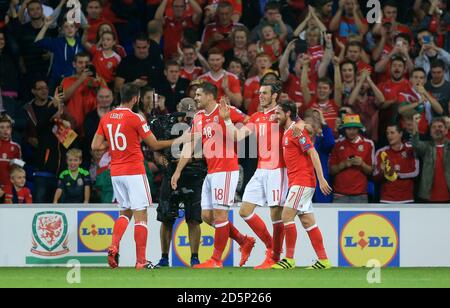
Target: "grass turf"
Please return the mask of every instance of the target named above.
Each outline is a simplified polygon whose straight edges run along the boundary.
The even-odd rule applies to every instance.
[[[369,284],[366,277],[369,269],[343,268],[336,268],[325,271],[308,271],[299,268],[288,271],[256,271],[250,268],[228,268],[221,270],[195,270],[183,268],[174,268],[154,270],[138,271],[128,268],[113,270],[105,268],[81,268],[81,284],[68,284],[65,277],[70,269],[62,268],[0,268],[0,287],[45,287],[68,288],[79,287],[83,288],[116,287],[143,287],[172,288],[276,288],[283,287],[287,288],[322,287],[376,287],[404,287],[408,288],[425,287],[450,287],[450,268],[389,268],[381,270],[381,284]]]

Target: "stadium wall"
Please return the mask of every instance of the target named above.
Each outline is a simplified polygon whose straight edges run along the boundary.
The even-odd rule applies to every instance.
[[[342,207],[337,205],[317,205],[315,210],[317,221],[322,231],[329,258],[335,266],[366,266],[370,260],[383,266],[394,267],[450,267],[450,205],[355,205]],[[115,205],[95,205],[91,207],[76,205],[42,205],[22,206],[0,205],[0,267],[65,266],[68,261],[76,259],[84,266],[106,266],[105,250],[110,243],[114,220],[119,216]],[[171,251],[171,261],[173,266],[184,266],[189,264],[190,254],[187,225],[180,218],[175,225],[173,249]],[[156,262],[160,257],[159,224],[156,220],[156,209],[150,208],[149,215],[148,259]],[[316,258],[306,233],[298,222],[299,238],[296,250],[296,260],[299,267],[308,265]],[[121,244],[121,266],[134,266],[135,254],[133,235],[133,226],[131,223]],[[201,260],[208,258],[212,254],[214,229],[202,223],[202,245],[200,251]],[[240,253],[236,244],[229,243],[225,252],[226,265],[235,266],[239,263]],[[246,266],[255,266],[264,260],[264,248],[261,242],[257,240],[257,244]],[[235,210],[230,213],[230,218],[240,231],[251,235],[253,233]],[[268,209],[258,209],[257,213],[262,217],[272,231]]]

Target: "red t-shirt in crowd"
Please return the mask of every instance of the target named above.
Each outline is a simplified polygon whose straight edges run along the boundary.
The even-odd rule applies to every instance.
[[[224,70],[220,78],[215,80],[211,73],[212,72],[209,72],[199,77],[199,79],[203,80],[215,85],[217,87],[218,91],[218,99],[219,101],[221,97],[225,95],[225,93],[222,86],[223,79],[225,75],[226,74],[228,78],[228,86],[231,92],[235,94],[241,93],[241,86],[239,78],[235,75],[231,73]]]
[[[90,51],[92,58],[92,62],[96,68],[98,75],[104,79],[108,83],[115,81],[117,67],[120,63],[122,58],[119,54],[113,51],[112,55],[108,57],[105,56],[104,52],[95,45],[93,45]]]
[[[283,152],[288,175],[289,187],[298,186],[314,188],[316,187],[316,178],[313,164],[310,157],[307,153],[309,150],[314,148],[314,146],[307,131],[303,131],[300,137],[293,137],[293,128],[296,123],[294,123],[284,132],[283,141]]]
[[[386,203],[410,203],[414,202],[414,180],[419,174],[419,161],[415,157],[414,150],[410,144],[403,144],[399,151],[395,151],[391,147],[387,146],[378,150],[376,154],[376,163],[374,173],[374,177],[382,181],[381,190],[381,202]],[[382,152],[386,152],[391,167],[398,174],[398,179],[392,182],[385,179],[381,167],[382,160],[381,155]]]
[[[270,110],[258,112],[251,116],[246,126],[255,133],[258,144],[258,169],[267,169],[271,170],[285,167],[285,163],[283,157],[283,151],[281,143],[284,132],[278,123],[275,112],[276,108]]]
[[[436,146],[436,161],[434,173],[434,177],[433,184],[430,197],[430,202],[446,202],[450,201],[450,191],[449,191],[445,175],[444,154],[444,145]]]
[[[127,108],[117,108],[103,116],[98,127],[96,134],[104,137],[109,142],[109,150],[111,154],[111,176],[140,175],[146,173],[144,165],[144,157],[141,148],[141,141],[152,134],[145,118]]]
[[[196,28],[197,26],[194,22],[192,16],[186,16],[179,19],[175,19],[174,17],[170,17],[166,16],[164,20],[164,30],[163,34],[164,40],[164,55],[165,59],[171,59],[177,57],[178,53],[177,49],[178,45],[181,41],[184,30],[190,28]]]
[[[373,142],[360,136],[353,142],[351,142],[345,138],[338,139],[332,151],[329,164],[333,166],[337,165],[352,157],[361,157],[367,165],[372,166],[374,161],[374,146]],[[334,190],[336,194],[347,195],[360,195],[367,194],[368,178],[361,168],[354,166],[343,170],[334,177]]]
[[[274,63],[278,62],[279,59],[282,55],[284,51],[284,43],[282,40],[278,39],[278,47],[276,48],[271,44],[261,42],[260,45],[263,53],[267,54],[271,58],[271,62]]]
[[[10,184],[10,161],[13,159],[21,159],[21,149],[20,145],[10,140],[6,141],[4,140],[0,140],[0,185],[5,185],[5,186]]]
[[[311,107],[305,105],[303,97],[303,94],[301,90],[301,79],[295,75],[291,73],[287,81],[283,85],[283,92],[288,93],[289,99],[297,103],[303,104],[298,111],[301,117],[306,110]],[[310,79],[308,86],[311,94],[313,96],[316,94],[317,84],[315,80]]]
[[[236,26],[240,26],[243,24],[235,24],[231,23],[230,25],[226,26],[222,26],[215,22],[214,23],[208,24],[205,28],[202,37],[202,45],[206,45],[212,37],[214,33],[218,33],[224,36],[223,40],[219,41],[209,47],[216,47],[223,51],[224,53],[229,50],[232,49],[232,45],[229,39],[233,30]]]
[[[335,132],[337,131],[336,121],[338,117],[339,113],[339,108],[334,101],[335,100],[328,100],[327,102],[323,103],[318,103],[317,101],[317,97],[314,97],[311,103],[308,107],[309,108],[313,108],[321,110],[328,126]]]
[[[197,113],[193,119],[192,130],[193,133],[201,133],[202,135],[203,153],[208,166],[208,174],[223,172],[239,171],[237,152],[236,154],[236,142],[227,140],[226,127],[225,123],[219,113],[219,107],[218,103],[214,110],[209,115],[203,110]],[[234,123],[244,123],[246,116],[238,109],[232,106],[230,111],[231,121]]]
[[[191,81],[196,80],[204,73],[204,71],[202,67],[197,67],[196,65],[192,71],[188,71],[187,69],[183,67],[180,72],[180,77]]]

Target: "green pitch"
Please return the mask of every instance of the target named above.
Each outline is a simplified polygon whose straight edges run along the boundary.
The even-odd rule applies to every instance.
[[[124,269],[112,270],[105,268],[81,268],[81,284],[68,284],[66,278],[69,269],[63,268],[0,268],[0,287],[55,287],[59,288],[86,287],[152,287],[201,288],[269,288],[286,287],[290,288],[319,287],[405,287],[409,288],[422,287],[450,287],[450,268],[423,268],[381,269],[381,284],[368,284],[367,279],[368,269],[335,268],[327,271],[308,271],[299,268],[291,271],[258,271],[248,268],[233,268],[221,270],[195,270],[180,268],[161,269],[157,270],[138,271],[128,268]]]

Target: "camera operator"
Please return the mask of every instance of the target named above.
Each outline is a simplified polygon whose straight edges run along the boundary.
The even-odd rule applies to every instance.
[[[177,160],[171,155],[170,148],[167,151],[155,153],[155,161],[164,168],[164,172],[162,180],[159,205],[157,209],[157,220],[161,222],[161,243],[162,257],[158,264],[161,267],[169,266],[169,252],[172,238],[173,226],[180,213],[180,209],[184,209],[184,215],[188,225],[190,246],[191,250],[191,267],[199,263],[198,253],[200,242],[201,231],[200,226],[202,222],[201,215],[201,191],[204,179],[207,173],[207,168],[204,160],[192,160],[183,172],[181,176],[177,191],[172,190],[170,180],[177,166]],[[192,98],[183,98],[177,107],[178,113],[157,117],[150,121],[150,125],[152,130],[158,138],[165,139],[172,139],[179,136],[171,136],[172,129],[176,124],[185,123],[187,129],[190,125],[196,111],[196,104]]]

